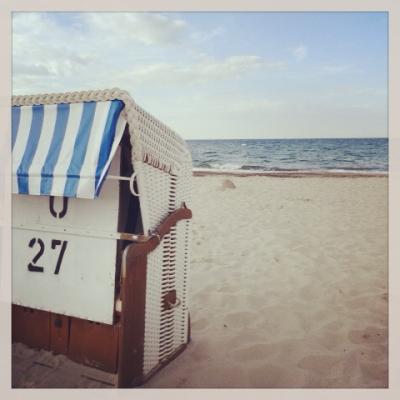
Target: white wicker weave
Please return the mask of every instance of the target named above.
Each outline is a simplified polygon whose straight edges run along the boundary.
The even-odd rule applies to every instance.
[[[187,275],[189,260],[189,245],[190,221],[181,221],[166,235],[158,248],[148,255],[147,291],[145,319],[145,333],[144,374],[149,373],[161,361],[167,358],[178,348],[187,341],[188,312],[187,287]],[[178,176],[169,174],[142,162],[139,166],[140,175],[143,180],[141,196],[145,196],[148,212],[146,224],[150,230],[155,228],[160,221],[169,213],[180,207],[184,203],[191,205],[191,169],[181,170],[182,174]],[[179,307],[162,311],[162,298],[168,291],[175,289],[181,303]]]

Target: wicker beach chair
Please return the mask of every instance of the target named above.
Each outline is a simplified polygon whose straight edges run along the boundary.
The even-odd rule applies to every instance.
[[[12,97],[13,194],[13,341],[63,354],[74,360],[115,374],[117,387],[129,387],[141,384],[184,349],[190,338],[189,310],[187,286],[190,253],[191,183],[192,166],[190,153],[184,141],[170,129],[136,104],[126,91],[106,90]]]

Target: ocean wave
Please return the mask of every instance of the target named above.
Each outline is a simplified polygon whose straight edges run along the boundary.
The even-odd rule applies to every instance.
[[[281,172],[294,173],[341,173],[378,173],[387,174],[388,171],[384,169],[363,167],[359,167],[339,168],[335,167],[315,168],[291,168],[275,167],[269,168],[265,166],[248,165],[244,165],[240,166],[229,164],[219,165],[216,167],[211,165],[207,163],[202,163],[194,166],[193,170],[202,170],[217,171],[221,172],[225,171],[232,172],[236,171],[237,172],[254,172],[277,173]]]
[[[212,168],[211,164],[210,164],[206,162],[202,162],[194,164],[197,166],[195,167],[201,168],[205,168],[212,169]]]
[[[243,170],[266,170],[266,167],[261,165],[243,165],[238,169]]]
[[[329,139],[325,140],[313,139],[259,140],[248,140],[244,143],[237,140],[217,140],[190,142],[194,167],[216,170],[261,171],[293,172],[300,171],[353,171],[360,172],[364,171],[371,172],[380,171],[385,172],[388,168],[388,139]],[[248,144],[244,148],[242,144]]]
[[[290,174],[313,175],[328,175],[332,174],[343,175],[365,175],[367,176],[372,174],[378,176],[380,175],[385,176],[389,175],[387,171],[370,170],[345,170],[341,169],[323,170],[316,169],[312,170],[296,169],[298,170],[262,170],[264,171],[256,170],[245,170],[231,169],[199,168],[193,168],[193,172],[198,172],[224,174],[222,173],[233,174],[244,174],[255,175],[260,174],[268,176],[269,175],[273,176],[274,175],[286,174],[289,176]]]
[[[387,172],[387,170],[380,168],[375,167],[377,166],[367,167],[363,167],[359,166],[361,167],[347,167],[343,168],[331,167],[327,167],[324,169],[331,171],[336,171],[334,170],[343,171],[378,171]]]

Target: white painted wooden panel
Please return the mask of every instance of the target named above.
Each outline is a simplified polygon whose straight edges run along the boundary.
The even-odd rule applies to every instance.
[[[22,230],[15,230],[13,244],[13,303],[34,308],[105,323],[111,324],[113,317],[115,283],[115,241],[107,239],[94,238],[84,238],[70,235],[52,234],[46,232],[34,233]],[[39,237],[43,241],[44,247],[44,253],[34,265],[43,267],[43,272],[32,272],[28,270],[28,265],[40,249],[38,241]],[[51,244],[53,239],[68,241],[58,275],[55,271],[60,252],[61,244],[52,249]],[[28,244],[33,237],[37,240],[31,249]]]
[[[98,198],[94,200],[80,199],[68,199],[68,207],[66,215],[62,218],[56,218],[50,213],[48,196],[13,195],[13,210],[12,297],[13,303],[25,306],[109,324],[113,322],[115,284],[116,252],[117,240],[97,237],[96,232],[118,232],[119,181],[107,179]],[[109,174],[119,175],[119,151],[114,158]],[[68,228],[89,230],[94,234],[85,236],[69,234]],[[55,274],[56,267],[64,241],[67,241],[59,272]],[[40,249],[39,238],[45,247],[43,253],[35,263],[32,262]],[[55,198],[55,208],[58,212],[62,209],[62,198]],[[43,267],[43,272],[28,270],[30,262],[34,266]],[[49,231],[31,229],[35,224],[49,227]],[[66,233],[52,232],[52,227],[65,227]],[[23,229],[24,225],[29,225],[30,229]]]

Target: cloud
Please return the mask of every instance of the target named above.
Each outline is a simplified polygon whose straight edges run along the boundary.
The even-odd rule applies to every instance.
[[[350,108],[360,110],[366,110],[371,108],[371,105],[366,103],[362,103],[360,104],[354,104],[350,106]]]
[[[44,14],[25,12],[17,13],[13,13],[13,19],[12,23],[13,29],[13,42],[18,41],[22,36],[27,35],[31,35],[36,38],[38,35],[43,34],[49,29],[57,28],[51,22],[50,20],[45,18]]]
[[[22,76],[35,76],[46,71],[51,75],[58,75],[63,77],[82,73],[89,65],[94,69],[99,68],[96,64],[101,63],[113,56],[113,52],[118,52],[120,56],[135,49],[135,44],[146,45],[163,45],[176,43],[184,37],[186,27],[186,23],[179,19],[153,13],[113,13],[99,13],[65,14],[57,19],[52,14],[42,13],[14,13],[13,18],[13,74],[16,79]]]
[[[352,85],[337,85],[336,87],[324,93],[326,97],[330,98],[331,97],[341,96],[345,96],[346,98],[353,97],[364,99],[366,95],[367,97],[379,98],[383,96],[387,96],[387,88],[383,87],[359,87]]]
[[[15,13],[13,20],[13,93],[18,94],[35,92],[81,90],[118,86],[125,88],[136,88],[145,85],[147,91],[166,86],[172,87],[177,84],[195,85],[224,80],[236,80],[258,71],[279,71],[287,68],[286,62],[278,61],[271,61],[253,54],[235,54],[217,58],[209,56],[201,45],[224,33],[223,29],[218,27],[207,31],[195,30],[186,22],[176,16],[153,13],[64,13],[56,15],[52,13]]]
[[[73,25],[62,26],[45,13],[15,13],[13,17],[13,91],[26,93],[37,89],[44,90],[48,87],[54,87],[61,86],[63,81],[69,77],[78,77],[84,75],[86,71],[98,62],[98,56],[95,47],[83,40],[79,26]],[[59,81],[54,86],[52,80]]]
[[[172,44],[183,41],[186,32],[187,26],[186,22],[180,19],[155,13],[113,13],[110,17],[110,13],[90,13],[84,14],[83,19],[89,30],[100,32],[106,35],[105,40],[117,37],[125,42],[128,40],[142,43],[146,45],[167,44]]]
[[[26,75],[34,77],[38,77],[42,76],[42,77],[54,75],[54,71],[51,70],[48,65],[37,63],[28,63],[26,64],[16,64],[13,69],[13,74],[18,75]]]
[[[121,78],[126,78],[130,80],[135,84],[154,83],[174,84],[179,83],[202,83],[226,79],[238,79],[250,72],[263,69],[280,70],[286,67],[286,64],[282,62],[268,62],[257,56],[251,55],[241,55],[239,56],[232,56],[217,60],[212,58],[204,57],[198,62],[187,65],[180,65],[176,63],[168,63],[164,62],[155,64],[151,64],[132,69],[131,71],[122,74]]]
[[[328,74],[338,74],[350,72],[354,70],[353,66],[351,65],[326,65],[328,66],[323,66],[320,68],[320,72]]]
[[[215,38],[216,37],[223,35],[225,33],[225,29],[221,27],[217,27],[209,31],[196,31],[191,34],[191,36],[192,40],[198,43],[203,43],[211,40]]]
[[[293,49],[292,50],[292,55],[294,56],[295,60],[299,62],[300,61],[304,59],[307,55],[308,51],[307,47],[303,45],[301,45],[297,47]]]
[[[138,80],[145,80],[147,76],[157,76],[172,69],[176,77],[180,76],[199,75],[188,70],[196,57],[196,44],[211,40],[222,33],[221,27],[208,31],[195,30],[195,38],[190,35],[194,32],[188,24],[180,18],[169,14],[146,13],[33,13],[13,13],[13,93],[25,93],[35,90],[46,90],[52,78],[59,81],[51,84],[61,90],[76,90],[81,87],[90,88],[98,84],[102,87],[116,81],[115,77],[125,71],[134,70]],[[240,70],[243,60],[233,58],[225,65],[232,70]],[[218,66],[208,62],[205,67],[216,71],[204,71],[202,75],[213,74],[218,75]],[[39,77],[45,77],[49,79],[39,82]],[[123,81],[119,86],[125,86]]]
[[[195,69],[197,74],[201,76],[214,79],[232,77],[240,77],[244,73],[261,68],[276,68],[281,69],[286,65],[281,62],[268,62],[262,59],[261,57],[253,55],[238,55],[236,56],[231,56],[221,60],[210,60],[201,64]]]
[[[275,110],[279,108],[283,105],[283,102],[278,100],[250,98],[249,98],[247,99],[238,99],[227,103],[230,105],[224,107],[228,107],[230,112],[241,112],[245,113],[252,112],[261,112],[269,110]]]

